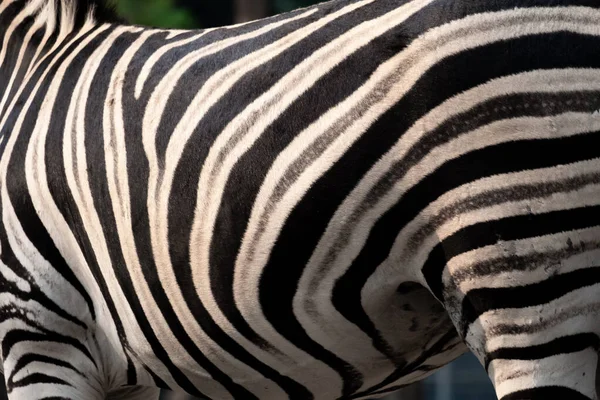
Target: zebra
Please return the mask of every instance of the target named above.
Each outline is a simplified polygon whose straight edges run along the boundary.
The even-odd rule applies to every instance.
[[[208,399],[361,399],[381,397],[422,379],[469,350],[474,353],[488,373],[499,399],[599,399],[596,387],[600,323],[600,4],[595,0],[334,0],[257,21],[205,30],[165,30],[126,24],[100,0],[0,0],[0,334],[2,367],[9,399],[157,399],[161,387]]]

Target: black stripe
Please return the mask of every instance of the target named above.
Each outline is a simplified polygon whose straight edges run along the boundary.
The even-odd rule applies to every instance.
[[[457,332],[453,329],[451,329],[427,349],[421,349],[421,352],[416,359],[402,366],[397,367],[396,369],[379,383],[372,386],[360,392],[354,394],[351,398],[357,398],[378,393],[387,386],[396,382],[403,377],[421,368],[423,363],[432,356],[439,355],[455,347],[451,345],[452,346],[447,347],[449,343],[454,341],[458,342]]]
[[[239,159],[232,171],[226,184],[215,225],[211,247],[210,270],[210,281],[215,299],[223,312],[239,332],[256,344],[261,344],[261,340],[251,329],[235,305],[233,290],[234,267],[237,255],[256,197],[265,177],[277,157],[290,143],[301,132],[329,109],[352,94],[379,65],[394,54],[382,51],[392,43],[399,48],[406,44],[400,29],[395,29],[352,55],[337,67],[332,69],[312,87],[307,89],[290,107],[282,112],[274,123],[265,130],[252,148]],[[238,87],[231,90],[231,96],[237,96],[239,92],[247,93],[251,87],[260,92],[271,87],[273,83],[306,58],[313,51],[325,45],[361,22],[375,18],[399,6],[397,0],[378,1],[379,6],[362,8],[336,20],[309,36],[273,61],[254,71],[239,83]],[[180,242],[179,231],[172,231],[175,239]]]
[[[600,206],[591,206],[573,209],[554,211],[542,214],[533,214],[521,215],[477,223],[461,229],[442,241],[440,245],[443,247],[447,260],[469,251],[497,243],[501,241],[509,241],[583,229],[600,225]]]
[[[540,67],[591,66],[587,50],[600,44],[600,40],[566,33],[511,40],[472,50],[447,59],[429,71],[400,102],[374,124],[319,181],[315,182],[289,216],[273,250],[268,264],[264,270],[261,286],[261,302],[265,314],[278,330],[295,343],[307,340],[302,336],[302,328],[294,323],[292,300],[300,276],[331,216],[364,174],[421,115],[455,94],[496,77]],[[360,292],[364,281],[387,256],[398,231],[432,200],[457,184],[464,169],[470,170],[468,163],[447,169],[445,174],[455,178],[447,182],[439,175],[421,185],[390,211],[372,231],[367,243],[344,277],[339,280],[334,293],[334,305],[345,317],[356,324],[376,341],[378,337],[360,304]],[[566,43],[582,43],[568,58],[563,54],[548,60],[547,54]],[[471,74],[457,73],[482,60],[489,60],[489,65],[476,69]],[[506,153],[497,153],[500,164],[493,163],[496,169],[506,169]],[[484,176],[491,168],[486,168],[475,176]],[[479,160],[477,164],[482,164],[486,157]]]
[[[71,383],[57,377],[52,376],[41,373],[33,373],[17,381],[9,382],[11,383],[10,388],[8,391],[9,393],[16,388],[23,387],[36,384],[52,384],[68,386],[73,387]]]
[[[590,347],[597,351],[600,346],[600,339],[597,334],[591,333],[582,333],[573,335],[560,337],[544,344],[526,347],[510,348],[501,348],[488,354],[485,359],[485,369],[488,370],[489,364],[493,361],[498,359],[511,360],[539,360],[556,355],[574,353],[582,351]]]
[[[339,177],[344,177],[344,182],[356,182],[362,175],[363,165],[370,166],[374,161],[369,154],[384,145],[382,152],[392,146],[386,141],[395,137],[387,132],[404,132],[424,113],[435,107],[449,97],[494,78],[539,68],[590,66],[588,50],[599,44],[599,39],[564,33],[507,40],[464,52],[444,60],[429,71],[398,104],[370,128],[371,132],[382,131],[387,135],[377,135],[368,131],[323,180],[323,184],[314,185],[305,198],[316,198],[319,203],[318,212],[325,217],[331,215],[327,205],[341,203],[340,197],[348,193],[341,187]],[[376,328],[362,308],[360,300],[363,283],[387,257],[398,232],[425,207],[444,193],[462,184],[493,174],[558,164],[565,159],[584,159],[599,155],[597,150],[600,139],[597,134],[587,139],[592,148],[583,148],[580,142],[575,151],[570,152],[562,146],[568,144],[568,140],[539,148],[543,144],[538,141],[493,146],[448,162],[409,190],[404,197],[376,222],[362,250],[346,273],[336,284],[333,300],[336,307],[344,316],[365,331],[375,342],[382,341]],[[591,112],[600,107],[597,93],[563,93],[564,104],[556,101],[556,96],[538,93],[493,100],[474,111],[472,117],[461,115],[423,138],[404,159],[400,161],[372,192],[370,202],[363,205],[362,210],[370,209],[370,205],[385,195],[410,167],[415,165],[435,147],[450,141],[459,134],[502,117],[502,109],[490,114],[489,119],[474,117],[501,101],[511,101],[511,106],[521,101],[539,105],[531,110],[516,110],[516,114],[531,115],[547,115],[572,108]],[[434,294],[441,300],[441,272],[445,263],[433,271],[427,264],[423,271]],[[563,54],[549,59],[546,55],[570,43],[577,43],[582,45],[567,57]],[[584,100],[567,105],[568,96]],[[515,115],[515,111],[504,110],[506,117]],[[297,208],[314,209],[303,202]],[[317,217],[311,216],[314,227],[318,226]],[[554,102],[555,106],[543,107],[542,104]],[[483,64],[475,70],[468,65]],[[549,147],[555,150],[548,154],[543,152]],[[336,189],[330,191],[324,188],[325,184]],[[508,163],[506,154],[513,155]]]
[[[6,184],[10,199],[23,230],[28,238],[34,245],[38,251],[53,268],[55,272],[63,277],[83,298],[89,314],[94,318],[93,301],[70,267],[63,258],[43,224],[39,218],[28,192],[24,163],[32,132],[37,122],[37,115],[49,86],[56,74],[58,67],[84,38],[80,38],[70,46],[48,73],[35,96],[29,109],[20,111],[26,113],[22,127],[11,154],[7,169],[7,179]],[[86,313],[82,312],[78,316],[70,315],[57,304],[49,300],[45,294],[37,290],[30,295],[41,297],[37,300],[47,308],[64,318],[85,328],[86,324],[78,318]]]
[[[75,338],[67,336],[50,331],[39,325],[28,323],[34,326],[42,333],[28,331],[20,329],[15,329],[8,332],[2,342],[2,355],[3,359],[9,358],[9,353],[15,345],[21,342],[50,343],[58,343],[70,346],[82,353],[96,369],[98,366],[94,358],[87,347]],[[8,320],[9,314],[6,309],[2,309],[2,321]]]
[[[114,60],[119,59],[130,43],[138,37],[139,33],[123,33],[113,44],[100,64],[99,71],[105,71],[95,75],[93,79],[90,92],[94,96],[89,96],[86,105],[85,125],[88,133],[94,132],[86,135],[85,148],[89,183],[96,210],[100,219],[112,266],[114,273],[144,335],[157,359],[163,363],[177,384],[190,394],[199,397],[207,397],[197,389],[181,370],[175,365],[157,337],[144,312],[124,260],[119,239],[115,233],[118,232],[109,193],[105,161],[104,142],[102,134],[103,130],[103,122],[104,102],[106,98],[112,71],[115,65]],[[134,354],[136,349],[130,349]],[[177,322],[176,318],[172,321]]]
[[[145,157],[139,157],[144,151],[141,132],[141,121],[136,118],[125,118],[127,157],[127,168],[130,178],[130,199],[132,220],[136,221],[135,230],[136,249],[147,281],[151,283],[150,290],[166,320],[170,322],[170,329],[188,352],[200,365],[211,365],[208,357],[194,343],[177,317],[160,283],[154,258],[150,237],[150,226],[147,212],[148,184],[149,168]],[[196,295],[191,272],[187,275],[183,271],[189,271],[189,261],[181,261],[177,256],[172,258],[183,293],[190,293],[186,300],[191,311],[200,326],[221,348],[278,385],[293,399],[308,399],[312,396],[306,388],[258,359],[236,342],[216,324]],[[137,70],[129,70],[124,81],[123,98],[124,108],[133,115],[143,115],[145,104],[142,100],[136,101],[133,96],[137,74]],[[210,366],[205,368],[218,376],[224,386],[232,391],[241,389],[232,379],[215,368]],[[196,196],[190,195],[196,185],[190,184],[186,177],[187,191],[184,200],[189,201]],[[186,240],[181,238],[189,235],[189,231],[178,231],[173,237],[177,237],[179,241]],[[134,59],[133,65],[140,65],[139,60]],[[252,394],[244,394],[245,398],[251,398]],[[185,221],[191,223],[191,219],[186,216]],[[144,53],[139,57],[146,57]]]
[[[2,49],[4,52],[4,58],[0,66],[0,83],[2,90],[0,100],[4,94],[4,90],[8,86],[11,76],[15,69],[19,54],[21,52],[23,39],[33,24],[34,18],[30,16],[23,19],[23,20],[18,26],[17,25],[8,39],[6,48]],[[16,17],[20,10],[13,5],[7,7],[0,17],[0,23],[5,22],[4,19],[7,18]],[[2,41],[6,40],[6,33],[0,26],[0,37]]]
[[[16,95],[28,69],[34,61],[33,59],[33,55],[43,36],[46,29],[40,28],[33,34],[28,48],[25,52],[18,71],[16,71],[13,84],[4,106],[0,111],[0,118],[4,117],[7,111]],[[15,72],[11,66],[10,57],[0,67],[0,87],[6,88],[9,82],[10,76]],[[19,50],[22,45],[20,43]],[[3,97],[6,93],[2,93]]]
[[[557,399],[580,400],[593,400],[579,392],[569,388],[558,386],[544,386],[546,387],[541,387],[522,390],[502,397],[500,400],[540,400]]]
[[[10,373],[9,379],[13,379],[15,375],[32,363],[37,362],[45,363],[64,368],[66,368],[83,377],[86,376],[74,366],[68,363],[63,360],[52,357],[42,355],[38,354],[29,353],[19,358]]]
[[[552,276],[542,282],[521,286],[498,288],[487,288],[475,289],[468,292],[463,300],[461,314],[464,324],[462,333],[464,338],[468,327],[482,314],[493,309],[524,308],[539,305],[550,302],[573,291],[600,283],[600,267],[595,266],[563,274]]]
[[[68,98],[70,102],[79,100],[71,97],[73,90],[80,78],[81,70],[91,55],[106,38],[113,32],[115,28],[108,28],[97,36],[80,52],[80,56],[75,58],[65,73],[57,97],[58,101],[53,110],[46,145],[46,157],[45,162],[47,171],[52,171],[49,188],[54,202],[65,219],[86,259],[87,264],[98,285],[115,326],[119,338],[123,346],[123,351],[127,364],[127,384],[132,385],[137,384],[137,379],[131,358],[125,350],[129,345],[123,325],[102,273],[82,219],[70,190],[65,190],[68,186],[64,168],[63,148],[65,121],[68,108],[64,106]],[[83,36],[84,38],[94,33],[100,27],[95,27]],[[92,309],[92,319],[95,315],[96,310]]]
[[[16,17],[25,6],[28,2],[25,0],[16,0],[8,5],[0,15],[0,33],[2,37],[5,37],[6,31],[10,24]]]
[[[154,382],[156,387],[163,389],[169,390],[173,389],[164,381],[153,371],[147,366],[143,365],[144,370],[149,373],[152,378]]]
[[[182,81],[175,87],[173,101],[177,102],[181,100],[189,101],[198,91],[200,87],[214,72],[218,71],[217,64],[222,66],[223,61],[230,62],[256,50],[292,31],[298,29],[323,16],[357,0],[349,1],[334,1],[337,5],[327,4],[309,17],[298,21],[285,23],[281,26],[254,39],[247,39],[233,44],[229,50],[218,52],[204,58],[196,64]],[[233,27],[222,27],[209,32],[204,32],[202,36],[188,44],[169,50],[153,64],[140,98],[141,103],[146,103],[151,93],[164,77],[165,71],[173,67],[174,63],[192,52],[206,47],[218,41],[234,38],[247,33],[254,32],[269,24],[292,18],[308,10],[298,10],[290,13],[276,16]],[[148,57],[157,49],[169,42],[165,37],[166,33],[156,33],[140,48],[140,53]],[[168,126],[176,123],[177,119],[169,117],[162,122],[161,134],[168,138],[172,130],[168,131]],[[170,40],[176,41],[200,34],[202,30],[182,34]],[[181,111],[176,107],[171,107],[179,116]],[[162,143],[166,140],[159,138]],[[222,110],[228,113],[227,109]]]
[[[533,198],[547,198],[555,194],[572,192],[580,190],[587,186],[600,184],[600,172],[596,173],[588,173],[562,179],[550,179],[545,181],[528,184],[517,184],[507,187],[493,188],[468,197],[460,199],[443,208],[433,216],[416,232],[408,239],[409,245],[414,249],[420,248],[426,239],[435,234],[436,230],[448,222],[462,214],[477,210],[508,203],[521,201]]]
[[[200,167],[214,135],[220,133],[222,128],[212,126],[216,123],[223,124],[230,120],[254,98],[260,94],[315,49],[319,48],[340,33],[365,18],[365,12],[380,15],[395,2],[381,2],[381,9],[364,9],[360,13],[354,12],[330,24],[328,28],[315,33],[271,62],[259,68],[240,81],[204,118],[192,139],[196,143],[188,146],[176,177],[170,205],[170,217],[171,256],[175,263],[183,266],[188,265],[189,238],[184,234],[190,231],[191,220],[180,216],[193,214],[193,189]],[[211,280],[218,303],[239,332],[264,348],[270,346],[250,329],[233,304],[231,288],[232,270],[235,254],[231,249],[238,248],[253,198],[270,163],[276,151],[263,152],[259,150],[262,155],[258,157],[252,152],[241,160],[233,175],[224,197],[237,200],[222,205],[216,228],[211,263]],[[346,79],[343,84],[331,87],[345,88],[334,96],[331,90],[321,87],[305,95],[291,111],[311,110],[309,116],[288,118],[292,113],[285,113],[279,121],[297,121],[298,127],[283,123],[276,123],[263,137],[272,142],[263,147],[262,140],[254,149],[261,149],[285,146],[300,129],[320,115],[322,111],[346,96],[355,85]],[[205,325],[208,316],[199,315],[200,305],[197,300],[190,272],[185,268],[179,268],[178,281],[182,288],[191,309],[195,312],[200,323]],[[370,70],[378,65],[380,61],[376,56],[366,63],[372,57],[356,57],[342,69],[355,69],[359,65],[367,72],[355,75],[357,84],[361,83]],[[343,365],[337,369],[342,373],[350,369],[349,365]],[[212,328],[208,331],[213,337],[220,332]],[[251,171],[244,167],[251,158],[252,162]],[[246,175],[239,178],[235,175],[240,171]],[[331,76],[341,79],[341,75],[332,73]],[[307,102],[316,106],[306,109]],[[223,254],[220,249],[230,249]],[[383,54],[382,57],[388,57],[392,54]],[[218,113],[213,118],[211,113]],[[323,96],[325,90],[329,95]],[[316,100],[321,104],[315,105]]]
[[[425,190],[424,184],[432,185],[438,183],[443,186],[449,186],[450,181],[452,186],[457,186],[479,178],[496,174],[514,172],[528,169],[547,168],[553,165],[566,164],[593,158],[598,156],[597,150],[600,145],[600,135],[596,132],[564,138],[549,140],[529,140],[506,143],[467,154],[456,160],[450,162],[441,167],[431,176],[437,179],[428,178],[421,182],[420,187]],[[439,244],[432,250],[422,270],[429,286],[433,293],[438,299],[442,299],[442,272],[448,259],[448,254],[460,254],[459,250],[453,250],[453,246],[460,246],[463,250],[465,243],[458,244],[454,241],[448,241],[445,245]],[[527,224],[523,229],[535,229],[527,219],[535,216],[522,217]],[[479,240],[477,236],[470,235],[468,241]],[[506,154],[512,155],[510,164],[506,162]],[[540,157],[531,157],[532,154]]]
[[[126,371],[127,383],[125,384],[133,386],[137,384],[138,379],[136,370],[132,360],[130,356],[123,346],[123,351],[126,357],[127,369]],[[115,325],[119,324],[122,330],[122,325],[121,320],[117,318]],[[121,338],[121,333],[117,327],[118,334]],[[115,316],[112,316],[112,311],[111,313],[112,318],[115,319]]]
[[[261,136],[253,147],[241,158],[233,169],[226,186],[216,222],[211,250],[211,271],[210,280],[215,297],[221,309],[236,328],[250,340],[258,343],[233,301],[233,271],[237,254],[233,249],[239,249],[256,196],[274,160],[297,135],[330,108],[348,96],[364,83],[365,79],[383,62],[394,54],[388,50],[392,42],[398,49],[406,45],[400,29],[394,29],[358,51],[329,72],[287,109],[279,117]],[[316,33],[303,43],[249,76],[247,82],[241,82],[246,87],[252,86],[250,80],[263,80],[265,76],[279,76],[280,65],[284,64],[285,71],[299,62],[313,46],[320,46],[336,37],[339,25],[344,26],[357,23],[361,20],[373,18],[398,6],[395,1],[380,2],[380,7],[374,10],[363,10],[358,14],[354,13],[331,24],[333,26]],[[348,383],[358,376],[349,365],[337,361],[296,329],[286,328],[285,334],[291,333],[295,336],[285,336],[296,345],[322,361],[331,359],[337,365],[336,369]],[[281,329],[280,317],[274,317],[270,320]],[[178,244],[186,241],[178,239]]]
[[[54,54],[48,53],[54,44],[55,45],[58,38],[58,30],[51,33],[46,43],[38,55],[37,59],[33,60],[33,56],[36,51],[47,28],[41,27],[32,37],[29,49],[25,53],[23,61],[23,66],[17,75],[8,99],[0,113],[0,118],[4,118],[12,101],[13,101],[20,85],[25,83],[22,98],[17,101],[12,114],[14,119],[22,112],[21,106],[29,95],[47,67]],[[10,41],[7,48],[7,52],[8,62],[6,59],[0,66],[0,87],[5,88],[7,85],[14,66],[10,60],[15,57],[22,48],[21,38],[17,38],[14,42]],[[15,18],[17,11],[23,7],[23,1],[19,0],[12,4],[0,14],[0,37],[4,37],[4,30],[8,25],[5,20],[5,18],[10,22]],[[40,63],[34,71],[27,77],[27,81],[23,82],[26,70],[31,62],[38,62],[46,56],[50,57],[44,62]],[[9,119],[2,128],[13,127]],[[4,148],[5,144],[1,144],[0,149]],[[27,21],[31,22],[31,18],[29,18]],[[24,37],[24,32],[20,34]]]

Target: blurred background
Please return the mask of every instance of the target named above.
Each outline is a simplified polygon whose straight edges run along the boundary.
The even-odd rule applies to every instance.
[[[132,23],[154,27],[188,29],[216,27],[248,21],[318,3],[316,0],[112,0],[120,16]],[[485,372],[473,355],[468,353],[423,381],[385,398],[385,400],[496,400],[493,388]],[[165,391],[161,394],[161,400],[194,400],[194,398]],[[6,399],[5,391],[0,389],[0,400]]]
[[[205,28],[222,26],[240,22],[244,22],[315,4],[319,2],[314,0],[108,0],[116,5],[117,12],[128,21],[137,24],[168,28]]]

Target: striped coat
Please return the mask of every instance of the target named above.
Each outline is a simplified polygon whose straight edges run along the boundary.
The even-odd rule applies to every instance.
[[[597,0],[335,0],[260,21],[203,31],[159,30],[123,24],[96,0],[0,0],[0,339],[9,399],[157,399],[159,386],[210,399],[354,399],[379,397],[423,378],[469,349],[479,357],[502,400],[561,398],[595,400],[600,322],[600,7]]]

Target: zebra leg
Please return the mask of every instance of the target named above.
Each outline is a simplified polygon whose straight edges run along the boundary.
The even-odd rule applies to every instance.
[[[24,331],[18,332],[13,331],[7,335],[2,343],[3,350],[8,352],[8,356],[3,361],[5,381],[9,400],[31,400],[57,398],[72,400],[88,399],[93,400],[105,400],[105,393],[97,369],[87,369],[88,364],[78,348],[73,348],[66,337],[62,338]],[[11,338],[11,333],[21,337]]]
[[[487,358],[495,358],[488,366],[488,372],[494,384],[499,399],[503,400],[560,398],[578,400],[598,399],[595,384],[595,373],[597,358],[597,352],[591,347],[583,348],[586,343],[578,344],[573,343],[571,346],[580,348],[571,353],[567,353],[569,345],[561,346],[551,342],[543,345],[523,346],[522,348],[504,349],[500,351],[514,353],[510,355],[487,354]],[[541,349],[553,347],[557,347],[554,351],[558,353],[541,359],[529,354]]]
[[[92,332],[88,329],[76,330],[72,325],[68,331],[63,325],[65,334],[52,332],[44,328],[40,323],[35,331],[14,327],[3,335],[1,346],[3,358],[2,366],[9,400],[36,400],[40,399],[87,400],[159,400],[160,389],[156,387],[136,386],[124,386],[125,361],[120,358],[118,353],[113,353],[100,329]],[[58,327],[62,326],[59,321],[54,321]],[[67,336],[67,332],[74,336]],[[43,317],[40,321],[46,322]]]
[[[484,365],[500,400],[532,400],[554,398],[597,400],[598,396],[596,385],[597,365],[598,365],[597,334],[579,327],[577,321],[564,321],[571,329],[565,332],[558,329],[539,330],[545,321],[543,316],[526,313],[517,316],[509,311],[503,316],[504,310],[496,313],[492,312],[473,324],[467,333],[466,342]]]
[[[105,400],[108,382],[118,382],[123,362],[111,352],[112,347],[107,344],[103,332],[88,320],[85,324],[48,302],[48,309],[40,305],[44,297],[38,294],[33,285],[26,287],[23,283],[22,287],[28,289],[25,293],[37,300],[24,301],[8,293],[0,293],[0,319],[4,322],[0,326],[0,332],[2,356],[2,366],[9,400],[37,400],[41,399],[88,400]],[[63,290],[64,299],[70,299],[68,290]]]
[[[600,327],[600,271],[597,248],[590,244],[598,240],[598,230],[564,232],[514,241],[502,242],[472,250],[449,259],[444,279],[444,302],[463,339],[485,366],[500,400],[561,398],[568,399],[598,399],[596,384]]]

